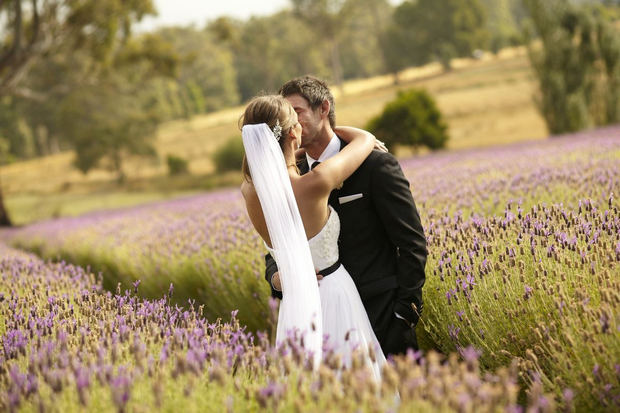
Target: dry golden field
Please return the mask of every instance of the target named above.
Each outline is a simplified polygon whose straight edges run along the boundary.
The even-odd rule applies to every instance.
[[[157,133],[156,146],[159,157],[151,160],[131,159],[127,161],[126,169],[129,180],[123,187],[116,187],[113,173],[102,168],[83,175],[71,166],[72,153],[63,153],[40,159],[12,164],[0,169],[0,176],[9,211],[16,223],[24,223],[52,216],[77,214],[90,210],[130,205],[170,197],[219,185],[237,184],[239,175],[215,176],[210,154],[221,144],[240,135],[237,122],[244,106],[240,106],[186,120],[171,121],[161,125]],[[379,113],[387,102],[394,98],[398,90],[414,87],[427,89],[436,99],[449,127],[450,138],[448,150],[503,144],[517,141],[539,139],[547,137],[547,131],[543,120],[536,109],[533,98],[536,87],[525,50],[521,48],[502,51],[498,56],[488,55],[479,60],[469,59],[457,59],[451,72],[444,74],[437,63],[401,72],[397,86],[392,76],[380,76],[368,79],[348,81],[341,90],[335,89],[337,120],[339,124],[363,127],[369,119]],[[168,178],[165,158],[169,153],[188,159],[192,177]],[[396,155],[406,156],[410,153],[403,148]]]

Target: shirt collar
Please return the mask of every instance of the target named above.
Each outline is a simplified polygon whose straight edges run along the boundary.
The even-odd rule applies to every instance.
[[[328,159],[337,154],[340,150],[340,141],[335,133],[334,133],[330,141],[320,156],[318,160],[320,163]],[[312,157],[306,153],[307,162],[309,167],[317,160]]]

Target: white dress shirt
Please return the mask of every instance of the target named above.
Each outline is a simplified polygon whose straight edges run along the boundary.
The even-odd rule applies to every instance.
[[[322,162],[328,159],[337,154],[340,150],[340,142],[338,138],[335,133],[334,133],[330,141],[324,150],[319,157],[318,162]],[[306,156],[308,164],[309,170],[312,165],[317,159],[312,158],[306,151]]]

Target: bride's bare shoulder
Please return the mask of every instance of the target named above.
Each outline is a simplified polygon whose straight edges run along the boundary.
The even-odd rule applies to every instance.
[[[254,186],[249,182],[244,180],[241,185],[240,189],[243,196],[247,199],[248,195],[254,194],[255,195],[256,194]]]
[[[258,197],[254,186],[251,182],[243,181],[240,189],[245,201],[247,206],[250,207],[255,205],[258,199]]]

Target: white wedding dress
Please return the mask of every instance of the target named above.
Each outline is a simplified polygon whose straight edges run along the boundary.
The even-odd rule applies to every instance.
[[[324,277],[319,283],[319,289],[322,312],[323,335],[327,337],[326,349],[332,349],[341,356],[344,366],[350,367],[353,352],[359,350],[363,352],[367,366],[371,371],[376,381],[380,381],[381,375],[381,369],[386,360],[377,340],[354,282],[342,263],[334,272]],[[339,261],[338,240],[340,229],[340,220],[336,211],[330,206],[330,214],[326,223],[319,233],[308,241],[314,267],[319,270],[329,268]],[[369,347],[373,348],[375,356],[373,362],[368,352]],[[274,258],[278,256],[273,250],[267,247]]]

